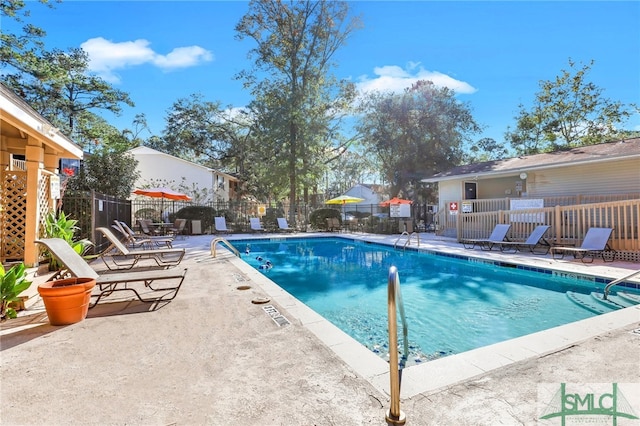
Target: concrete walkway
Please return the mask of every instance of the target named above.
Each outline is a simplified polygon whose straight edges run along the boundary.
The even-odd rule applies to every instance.
[[[209,254],[210,235],[180,240],[177,245],[188,246],[188,255],[181,265],[188,268],[187,278],[177,298],[166,304],[150,305],[111,297],[90,311],[86,321],[65,327],[49,326],[41,303],[35,297],[25,316],[1,324],[0,379],[0,425],[67,425],[71,424],[134,425],[382,425],[389,405],[387,374],[368,378],[357,360],[350,360],[324,341],[298,311],[298,305],[279,304],[272,287],[258,279],[235,258],[220,248],[215,260]],[[431,377],[404,371],[403,387],[428,390],[409,393],[400,403],[410,425],[435,425],[560,424],[558,419],[538,421],[562,382],[572,384],[575,393],[588,392],[594,384],[620,383],[620,391],[640,416],[640,307],[634,307],[603,316],[595,330],[586,330],[576,342],[561,341],[545,352],[534,353],[459,381],[455,376],[457,357],[443,357],[440,371],[452,371],[453,378],[436,387],[418,383]],[[560,262],[562,268],[622,276],[638,264],[594,264],[591,268],[575,262]],[[291,322],[281,328],[254,299],[271,298],[270,304]],[[425,235],[421,244],[441,250],[460,251],[459,245]],[[551,264],[550,258],[538,257],[527,261]],[[489,254],[509,258],[517,255]],[[486,256],[477,249],[473,254]]]

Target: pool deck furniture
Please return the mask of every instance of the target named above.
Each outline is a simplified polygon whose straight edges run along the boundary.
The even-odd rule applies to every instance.
[[[133,248],[142,247],[149,248],[167,246],[165,247],[172,248],[173,237],[169,236],[157,236],[137,235],[125,222],[114,220],[112,227],[118,231],[123,237],[123,242]]]
[[[615,258],[616,251],[609,246],[608,242],[613,232],[613,228],[599,228],[593,227],[588,230],[580,247],[562,246],[555,246],[551,247],[551,251],[553,259],[563,259],[566,253],[572,253],[575,259],[579,259],[584,263],[592,263],[596,257],[602,257],[604,262],[612,262]],[[610,254],[610,260],[607,259],[607,253]]]
[[[465,248],[472,249],[478,246],[483,250],[489,251],[493,249],[493,247],[500,247],[500,244],[509,240],[507,240],[506,236],[510,229],[511,225],[509,224],[499,224],[495,226],[495,227],[490,236],[486,239],[465,239],[461,240]]]
[[[214,225],[216,233],[223,233],[227,234],[231,231],[227,228],[226,221],[225,217],[215,217],[214,220]]]
[[[534,254],[543,254],[545,255],[549,253],[551,247],[551,243],[543,237],[550,228],[548,225],[538,225],[524,242],[510,241],[504,241],[499,244],[501,251],[506,252],[513,250],[514,252],[527,250]]]
[[[280,231],[289,232],[295,232],[295,229],[290,227],[289,226],[287,222],[286,218],[277,218],[278,227]]]
[[[148,303],[164,302],[174,299],[178,293],[187,273],[187,269],[170,269],[120,272],[99,274],[65,241],[58,238],[36,240],[36,243],[43,245],[56,257],[69,273],[76,277],[96,279],[96,287],[100,292],[91,296],[96,298],[89,306],[94,307],[102,298],[110,295],[115,292],[126,291],[133,292],[140,301]],[[135,289],[130,286],[135,283],[142,283],[144,287],[156,292],[166,293],[158,298],[145,298]],[[171,280],[178,283],[168,287],[152,286],[153,282]],[[170,298],[165,298],[165,294],[171,294]]]
[[[250,227],[251,231],[256,232],[264,232],[265,230],[262,225],[259,218],[250,218]]]
[[[182,260],[185,254],[185,248],[158,248],[152,249],[130,250],[112,233],[109,228],[99,227],[95,229],[102,233],[110,243],[109,247],[100,254],[99,256],[108,268],[113,270],[126,269],[130,269],[138,263],[142,259],[153,259],[158,266],[165,267],[177,266]]]
[[[338,232],[341,228],[340,220],[339,219],[334,217],[331,217],[326,219],[327,223],[327,231],[334,231],[338,230]]]

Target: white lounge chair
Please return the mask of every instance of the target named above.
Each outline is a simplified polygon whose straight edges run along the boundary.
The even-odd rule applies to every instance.
[[[592,263],[596,256],[602,257],[603,261],[608,262],[612,262],[615,258],[616,251],[609,246],[608,242],[613,232],[612,228],[594,228],[588,230],[580,247],[562,246],[556,246],[551,248],[552,257],[555,259],[563,259],[566,253],[572,253],[575,259],[580,259],[584,263]],[[609,261],[604,253],[611,253]],[[556,257],[556,254],[560,254],[560,257]],[[587,261],[588,257],[592,260]]]
[[[227,227],[225,217],[215,217],[214,220],[214,224],[216,232],[217,233],[229,233],[230,231]]]
[[[277,218],[277,220],[278,226],[281,231],[291,232],[295,232],[295,229],[290,227],[289,226],[287,221],[286,218]]]
[[[264,232],[265,230],[262,225],[259,218],[250,218],[250,227],[252,231],[255,231]]]
[[[150,249],[154,247],[154,246],[159,247],[165,246],[169,248],[172,248],[173,237],[167,236],[157,236],[137,235],[125,222],[114,220],[114,224],[112,226],[122,237],[123,243],[133,248],[141,247],[145,247]]]

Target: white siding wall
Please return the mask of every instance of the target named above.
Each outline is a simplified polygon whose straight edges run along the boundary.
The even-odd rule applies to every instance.
[[[618,161],[614,163],[596,163],[588,165],[568,166],[561,168],[528,172],[527,187],[528,197],[536,197],[587,194],[620,194],[640,192],[640,160],[636,159]]]
[[[453,181],[447,181],[439,183],[439,200],[440,204],[439,208],[442,210],[449,207],[444,205],[445,201],[456,200],[461,200],[463,197],[462,191],[463,185],[462,181],[458,180]]]

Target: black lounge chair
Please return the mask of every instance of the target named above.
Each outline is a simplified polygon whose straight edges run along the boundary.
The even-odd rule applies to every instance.
[[[505,241],[508,241],[506,236],[510,229],[511,225],[509,224],[499,224],[495,226],[495,227],[490,236],[486,239],[465,239],[461,240],[465,248],[472,249],[478,246],[483,250],[492,250],[493,246],[498,246]]]
[[[601,257],[606,262],[614,262],[616,251],[609,246],[608,242],[613,232],[613,228],[589,228],[580,247],[572,247],[556,246],[551,248],[552,257],[555,259],[563,259],[566,253],[572,253],[575,259],[580,259],[584,263],[592,263],[596,256]],[[611,253],[609,261],[604,253]],[[560,257],[555,256],[559,253]],[[586,260],[590,258],[590,262]]]
[[[516,252],[526,249],[535,254],[548,254],[551,247],[551,244],[543,237],[550,228],[548,225],[538,225],[524,242],[506,241],[500,243],[500,247],[501,251],[506,252],[512,249]]]
[[[99,294],[92,294],[96,299],[89,307],[95,306],[103,297],[108,296],[114,292],[125,291],[132,291],[141,302],[154,303],[172,300],[176,297],[188,270],[172,269],[133,271],[99,274],[65,241],[59,238],[49,238],[35,241],[39,244],[45,246],[49,251],[65,268],[68,273],[76,277],[91,278],[96,279],[96,286],[99,290]],[[164,292],[160,298],[143,298],[135,288],[130,286],[136,283],[142,283],[147,288],[155,292]],[[156,281],[172,280],[178,284],[168,287],[164,287],[152,285]],[[172,297],[165,298],[168,293]]]

